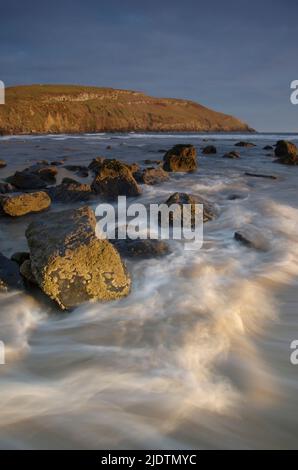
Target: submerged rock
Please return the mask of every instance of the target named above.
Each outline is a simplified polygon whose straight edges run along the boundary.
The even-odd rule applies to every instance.
[[[263,147],[263,150],[273,150],[273,146],[269,145],[267,145]]]
[[[169,247],[167,243],[162,240],[140,239],[133,240],[129,239],[122,240],[117,239],[115,240],[111,240],[111,242],[117,249],[121,255],[125,257],[145,259],[157,257],[164,256],[170,253]]]
[[[135,173],[134,176],[137,182],[139,183],[151,185],[158,184],[162,182],[166,181],[170,178],[169,177],[168,173],[161,167],[150,167]]]
[[[83,184],[69,178],[64,178],[61,184],[48,189],[48,193],[53,201],[57,202],[70,203],[81,201],[86,201],[90,199],[94,194],[89,184]]]
[[[247,176],[261,178],[273,179],[274,180],[278,179],[278,177],[274,175],[260,174],[253,173],[247,172],[243,173]]]
[[[237,142],[235,145],[235,146],[242,147],[254,147],[257,145],[251,142],[239,141],[241,142]]]
[[[210,203],[200,196],[195,195],[191,194],[183,193],[176,192],[169,197],[165,203],[169,206],[173,204],[178,204],[182,209],[182,215],[183,213],[183,204],[191,204],[191,224],[193,228],[195,224],[195,204],[203,204],[203,223],[213,219],[215,215],[214,209],[211,203]],[[172,214],[170,214],[170,223],[173,223],[173,218],[176,217]]]
[[[298,151],[296,145],[291,142],[283,140],[279,140],[276,145],[275,150],[275,154],[278,158],[278,161],[281,163],[291,165],[298,165]]]
[[[3,194],[10,193],[16,190],[16,188],[12,185],[9,183],[4,183],[0,182],[0,194]]]
[[[26,193],[20,194],[16,193],[11,195],[6,196],[0,196],[0,205],[3,212],[7,215],[13,217],[17,217],[25,215],[29,213],[38,212],[44,211],[49,208],[51,204],[51,200],[49,196],[46,192],[40,191],[33,193]]]
[[[238,159],[240,158],[240,154],[238,152],[234,151],[230,151],[230,152],[224,154],[223,157],[223,158]]]
[[[37,282],[35,277],[32,271],[31,261],[30,258],[29,258],[22,263],[20,267],[20,273],[26,281],[27,281],[31,284],[33,284],[37,285]]]
[[[30,254],[32,272],[40,288],[50,297],[57,302],[62,309],[69,309],[89,300],[111,300],[120,298],[127,295],[130,290],[130,278],[118,252],[109,241],[98,239],[95,234],[96,219],[93,211],[87,206],[82,208],[53,213],[30,224],[26,232]]]
[[[269,247],[269,241],[265,237],[260,229],[250,225],[244,227],[236,232],[235,232],[234,236],[235,240],[239,241],[248,247],[253,248],[259,250],[266,251]]]
[[[127,165],[117,160],[111,160],[107,159],[103,161],[100,169],[95,178],[92,184],[92,189],[98,194],[100,194],[109,198],[116,198],[120,195],[133,196],[137,196],[141,194],[141,190]]]
[[[202,149],[202,153],[205,154],[216,154],[217,152],[217,150],[215,146],[213,145],[209,145],[207,146]]]
[[[11,289],[23,289],[23,281],[20,275],[19,271],[19,267],[17,263],[4,256],[1,252],[0,255],[0,292],[6,292]]]
[[[163,160],[163,170],[171,172],[189,172],[194,171],[197,167],[197,163],[196,158],[197,154],[196,149],[193,145],[187,144],[177,144],[165,153]]]
[[[15,174],[7,178],[6,181],[14,186],[19,189],[43,189],[47,187],[47,185],[46,181],[39,176],[35,174],[24,171],[23,172],[17,171]]]
[[[3,160],[0,159],[0,169],[6,167],[7,165],[7,163]]]

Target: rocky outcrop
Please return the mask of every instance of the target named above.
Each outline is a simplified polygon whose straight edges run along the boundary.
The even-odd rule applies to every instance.
[[[11,260],[5,256],[0,252],[0,292],[6,292],[9,290],[17,289],[18,290],[23,288],[23,282],[19,272],[19,267],[17,263]]]
[[[130,290],[130,279],[125,267],[117,251],[108,240],[98,239],[95,234],[96,219],[93,211],[88,206],[77,209],[53,213],[30,224],[26,232],[30,253],[31,267],[33,275],[40,288],[50,297],[57,302],[62,309],[70,309],[84,302],[92,299],[104,301],[118,299],[128,294]]]
[[[89,184],[83,184],[69,178],[64,178],[61,184],[50,188],[47,191],[51,198],[55,202],[70,203],[74,203],[80,201],[88,201],[94,194]]]
[[[216,154],[217,152],[217,150],[215,146],[213,145],[209,145],[207,146],[202,149],[202,153],[207,155],[212,154]]]
[[[0,205],[1,209],[4,214],[12,217],[16,217],[23,216],[30,213],[40,212],[45,210],[49,208],[51,204],[51,200],[47,193],[42,191],[38,191],[40,192],[17,194],[19,193],[14,193],[10,195],[0,196]]]
[[[115,159],[105,159],[102,164],[92,184],[92,189],[98,194],[100,194],[108,198],[116,198],[121,195],[130,196],[137,196],[141,194],[141,190],[127,165]]]
[[[0,169],[6,167],[7,165],[7,163],[3,160],[0,159]]]
[[[298,151],[296,145],[291,142],[283,140],[281,140],[277,142],[275,149],[275,154],[278,158],[278,161],[281,163],[291,165],[298,165]]]
[[[47,184],[44,179],[43,179],[39,176],[35,174],[24,171],[16,171],[15,174],[7,178],[6,181],[12,185],[19,189],[25,190],[29,189],[43,189],[47,187]]]
[[[161,183],[166,181],[170,178],[169,177],[168,173],[161,167],[150,167],[139,171],[133,174],[137,182],[142,184],[153,185]]]
[[[255,147],[256,145],[254,143],[250,142],[240,141],[241,142],[237,142],[235,145],[235,146],[242,147],[247,147],[247,148],[251,147]]]
[[[124,132],[129,131],[196,131],[220,131],[225,132],[237,131],[246,132],[251,130],[247,124],[231,116],[211,110],[197,103],[186,100],[151,97],[139,92],[106,88],[60,85],[32,85],[6,88],[6,105],[0,107],[0,134],[27,134],[101,132],[112,131]]]
[[[177,144],[165,153],[163,160],[163,170],[170,172],[189,172],[194,171],[197,167],[197,163],[196,159],[197,155],[196,149],[193,145],[187,144]]]
[[[203,223],[213,219],[215,215],[215,211],[213,207],[210,203],[200,196],[184,193],[176,192],[169,197],[165,203],[169,206],[173,204],[178,204],[182,210],[181,214],[183,215],[183,204],[191,205],[191,223],[192,229],[195,225],[195,212],[196,204],[203,204]],[[170,213],[170,223],[172,223],[175,216],[175,214]]]
[[[239,153],[234,151],[230,151],[230,152],[224,154],[223,157],[224,158],[234,159],[238,159],[240,158],[240,154]]]

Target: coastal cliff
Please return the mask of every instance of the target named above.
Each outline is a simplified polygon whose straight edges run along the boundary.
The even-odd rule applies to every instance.
[[[248,132],[253,131],[247,124],[231,116],[211,110],[197,103],[188,100],[150,97],[140,92],[107,88],[103,88],[68,85],[32,85],[24,86],[10,87],[6,89],[6,104],[0,106],[0,134],[29,134],[62,133],[148,131],[160,132],[173,131],[183,131],[206,132],[210,131],[227,132],[237,131]]]

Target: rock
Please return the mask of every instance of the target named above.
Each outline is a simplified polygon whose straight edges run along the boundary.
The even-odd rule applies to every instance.
[[[0,196],[0,205],[3,212],[7,215],[14,217],[22,216],[31,213],[36,212],[40,212],[48,209],[51,204],[51,200],[47,193],[40,191],[41,192],[29,193],[22,193],[24,194],[15,193],[11,195]]]
[[[113,160],[105,159],[92,184],[92,189],[98,194],[100,194],[109,198],[115,198],[120,195],[133,196],[137,196],[141,194],[141,190],[131,172],[127,166],[118,160]]]
[[[20,267],[20,273],[26,281],[30,282],[29,283],[37,285],[37,282],[35,277],[32,271],[31,263],[30,259],[28,259],[24,261]]]
[[[11,260],[15,262],[20,266],[24,263],[23,262],[29,259],[30,259],[30,253],[28,252],[16,252],[11,256]]]
[[[279,178],[278,177],[274,175],[258,174],[247,172],[243,173],[247,176],[253,177],[264,178],[271,179],[275,180]]]
[[[112,244],[116,247],[120,254],[125,257],[138,258],[145,259],[159,257],[169,254],[170,252],[168,244],[162,240],[140,239],[133,240],[129,239],[121,240],[120,238],[115,240],[110,240]]]
[[[69,171],[74,172],[75,172],[77,176],[84,177],[88,177],[89,175],[89,171],[87,167],[86,166],[78,165],[66,165],[63,167]]]
[[[263,147],[263,150],[273,150],[273,146],[269,145],[267,145]]]
[[[159,165],[163,162],[160,160],[154,160],[150,159],[146,159],[142,162],[146,165],[152,165],[154,164]]]
[[[195,220],[195,204],[203,204],[203,223],[213,219],[215,215],[215,212],[212,205],[207,201],[203,198],[199,196],[185,193],[176,192],[169,197],[165,203],[169,206],[173,204],[178,204],[181,208],[185,204],[191,204],[191,211],[192,215],[191,224],[194,228]],[[170,223],[173,223],[173,217],[170,213]],[[183,209],[182,212],[183,215]]]
[[[16,190],[16,188],[12,185],[9,183],[4,183],[0,182],[0,194],[3,194],[10,193]]]
[[[202,149],[202,153],[205,154],[216,154],[217,152],[217,150],[215,146],[213,145],[209,145],[207,146]]]
[[[61,184],[48,189],[48,193],[53,201],[58,202],[68,203],[72,203],[80,201],[86,201],[90,199],[94,194],[89,184],[83,184],[69,178],[64,178]]]
[[[105,159],[105,157],[95,157],[91,162],[88,167],[88,169],[95,173],[99,172],[102,166],[103,162]]]
[[[51,166],[46,163],[42,162],[34,165],[30,167],[23,171],[39,176],[42,180],[50,184],[54,184],[56,180],[56,176],[58,172],[56,166]]]
[[[53,166],[61,166],[65,163],[64,162],[63,160],[59,161],[52,161],[51,164]]]
[[[240,158],[240,154],[239,153],[234,151],[230,151],[230,152],[224,154],[223,157],[224,158],[236,159]]]
[[[17,263],[11,260],[6,257],[0,252],[0,292],[6,292],[11,289],[23,289],[23,282],[19,272],[19,267]]]
[[[6,167],[7,165],[7,164],[4,160],[0,160],[0,169]]]
[[[169,176],[167,172],[161,167],[151,167],[138,172],[134,174],[135,180],[139,183],[151,185],[157,184],[168,180]]]
[[[275,150],[275,154],[278,158],[278,160],[280,163],[292,165],[297,165],[298,163],[298,153],[296,145],[291,142],[283,140],[279,140],[276,145]]]
[[[237,142],[235,145],[235,146],[242,147],[254,147],[257,145],[251,142],[239,141],[241,142]]]
[[[133,175],[137,172],[140,171],[140,165],[136,163],[128,164],[124,162],[120,162],[122,163],[131,171]]]
[[[253,248],[259,250],[266,251],[269,247],[268,240],[264,236],[260,229],[250,225],[249,225],[237,231],[234,235],[235,240],[239,241],[248,247]]]
[[[111,145],[107,145],[106,148],[107,150],[111,150],[112,148],[112,146]]]
[[[178,144],[171,148],[164,156],[163,161],[163,170],[171,172],[189,172],[193,171],[197,168],[197,164],[196,157],[197,153],[195,147],[189,144]]]
[[[108,240],[98,239],[95,234],[96,219],[93,211],[88,206],[77,209],[53,213],[30,224],[26,232],[30,253],[32,272],[40,288],[50,297],[57,302],[62,309],[70,309],[88,300],[109,300],[118,299],[128,294],[130,290],[130,279],[118,252]]]
[[[44,179],[43,179],[39,176],[35,174],[29,173],[25,171],[21,172],[17,171],[14,175],[7,178],[6,181],[14,186],[19,189],[42,189],[46,188],[47,184]]]

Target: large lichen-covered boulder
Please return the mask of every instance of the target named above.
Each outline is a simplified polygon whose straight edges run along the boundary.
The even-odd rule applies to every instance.
[[[6,292],[12,289],[16,289],[18,290],[23,288],[23,281],[20,275],[19,271],[19,267],[17,263],[9,259],[0,252],[0,292]]]
[[[29,213],[40,212],[45,210],[49,208],[51,204],[51,200],[49,196],[46,192],[40,191],[33,193],[13,194],[4,196],[0,196],[0,206],[4,214],[13,217],[17,217],[25,215]]]
[[[163,160],[163,170],[171,172],[189,172],[194,171],[197,167],[197,163],[196,158],[197,154],[196,150],[194,146],[189,144],[177,144],[165,153]]]
[[[278,158],[278,160],[280,163],[292,165],[298,165],[298,151],[296,145],[291,142],[284,140],[279,140],[276,145],[275,150],[275,154]]]
[[[92,189],[97,193],[109,198],[115,198],[121,195],[130,196],[137,196],[141,194],[141,190],[127,165],[115,159],[105,159],[102,163],[100,169],[96,175],[92,184]]]
[[[183,205],[188,204],[186,205],[191,205],[191,226],[194,227],[195,223],[195,218],[196,214],[195,209],[197,204],[203,205],[203,223],[213,219],[215,215],[215,211],[211,203],[200,196],[191,194],[183,193],[176,192],[169,197],[165,203],[169,206],[176,204],[180,207],[183,215]],[[175,215],[170,213],[170,223],[172,223]]]
[[[130,278],[122,261],[119,254],[109,241],[97,238],[95,234],[96,218],[91,208],[85,206],[77,209],[53,213],[30,224],[26,232],[30,254],[31,267],[32,273],[40,288],[50,297],[57,302],[62,309],[70,309],[90,299],[106,301],[120,298],[127,295],[130,290]]]

